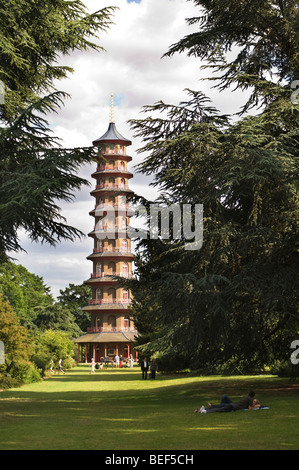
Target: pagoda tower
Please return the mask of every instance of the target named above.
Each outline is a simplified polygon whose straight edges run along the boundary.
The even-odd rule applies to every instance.
[[[90,362],[92,357],[97,363],[102,358],[109,358],[111,362],[117,354],[125,359],[132,355],[135,360],[138,355],[134,353],[133,346],[137,332],[130,317],[129,306],[131,301],[130,291],[122,286],[118,279],[132,277],[132,262],[134,257],[131,251],[131,240],[128,236],[127,229],[132,212],[130,209],[129,200],[133,193],[128,184],[133,175],[128,170],[128,164],[133,158],[127,154],[127,147],[133,143],[121,135],[116,128],[113,116],[113,96],[111,96],[111,115],[108,129],[104,135],[92,142],[98,149],[96,170],[92,175],[96,182],[91,194],[95,199],[95,208],[89,213],[94,219],[94,229],[88,234],[93,240],[93,252],[87,257],[92,263],[93,268],[89,279],[84,282],[92,288],[92,298],[83,310],[91,313],[91,325],[86,334],[75,340],[78,345],[78,362]]]

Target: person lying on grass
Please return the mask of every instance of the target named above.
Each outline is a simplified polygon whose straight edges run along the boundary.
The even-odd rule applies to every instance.
[[[227,395],[223,395],[221,401],[220,405],[213,405],[209,403],[209,409],[203,406],[193,412],[197,413],[202,413],[223,412],[227,412],[248,409],[250,410],[260,408],[261,406],[258,400],[254,399],[255,393],[254,391],[250,391],[248,395],[244,397],[237,402],[233,402]]]

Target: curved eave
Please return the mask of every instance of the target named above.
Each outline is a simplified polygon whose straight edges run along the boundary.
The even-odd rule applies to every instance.
[[[123,170],[115,170],[111,169],[109,170],[101,170],[94,172],[91,176],[96,179],[100,176],[113,176],[124,177],[128,179],[129,179],[133,178],[133,174],[131,172]]]
[[[124,138],[122,139],[113,138],[111,139],[105,139],[101,138],[92,142],[93,146],[97,146],[103,143],[121,144],[128,146],[132,144],[132,142]]]
[[[106,188],[101,188],[95,189],[89,193],[93,196],[93,195],[99,193],[99,192],[103,194],[104,193],[110,193],[108,194],[114,193],[120,195],[118,194],[125,193],[134,193],[134,191],[128,188],[114,188],[104,187]]]
[[[122,311],[120,312],[125,312],[129,311],[129,306],[124,304],[119,304],[117,305],[113,304],[100,304],[96,305],[89,305],[85,307],[81,308],[83,309],[81,310],[92,313],[96,313],[97,311],[101,311],[101,313],[105,313],[103,312],[106,311],[110,313],[112,312],[116,313]]]
[[[103,217],[105,214],[105,212],[108,213],[113,210],[115,215],[116,215],[120,214],[125,215],[128,217],[132,217],[135,213],[135,211],[133,209],[129,208],[125,208],[123,209],[116,206],[116,207],[101,208],[100,210],[101,212],[99,216],[99,210],[100,209],[96,208],[89,212],[89,215],[95,217]]]
[[[89,260],[91,260],[99,258],[105,258],[105,260],[118,260],[125,261],[125,260],[129,261],[133,260],[134,256],[134,254],[132,253],[128,253],[124,254],[120,252],[121,253],[109,252],[104,252],[102,253],[93,253],[86,258]]]
[[[138,332],[114,332],[107,331],[98,333],[88,334],[88,333],[72,341],[75,343],[120,343],[122,342],[126,343],[131,342],[135,342]]]
[[[122,230],[117,228],[104,231],[100,231],[92,230],[94,231],[88,233],[88,237],[95,238],[99,240],[109,240],[117,238],[128,238],[130,232],[131,226],[128,226]]]
[[[110,122],[109,125],[108,129],[104,135],[98,139],[97,139],[93,141],[93,145],[97,146],[103,143],[109,143],[122,144],[126,146],[128,146],[132,144],[132,142],[121,135],[116,128],[116,126],[114,122]]]
[[[111,285],[116,284],[118,283],[118,279],[116,279],[111,276],[112,277],[106,276],[107,277],[102,276],[104,277],[93,278],[87,279],[89,280],[84,281],[84,284],[91,285],[95,285],[99,284],[104,285]]]

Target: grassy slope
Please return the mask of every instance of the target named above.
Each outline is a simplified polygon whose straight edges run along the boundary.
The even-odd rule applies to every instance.
[[[269,376],[239,377],[169,377],[158,374],[156,380],[142,381],[139,368],[118,370],[97,371],[95,375],[89,375],[89,366],[80,366],[63,375],[56,375],[41,383],[28,385],[0,393],[0,449],[30,449],[139,450],[255,449],[268,450],[284,449],[289,450],[299,449],[299,384]],[[194,415],[192,410],[209,401],[219,402],[222,393],[228,393],[234,400],[246,394],[253,388],[261,402],[269,406],[269,410]]]

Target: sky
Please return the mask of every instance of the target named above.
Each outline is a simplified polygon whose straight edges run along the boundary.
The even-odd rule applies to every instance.
[[[133,167],[143,160],[145,155],[137,154],[137,149],[142,146],[142,142],[133,136],[128,120],[142,117],[141,110],[144,105],[150,105],[160,100],[174,105],[187,98],[185,88],[202,91],[212,98],[214,104],[221,112],[228,113],[238,112],[242,98],[236,91],[233,97],[228,92],[219,94],[207,81],[201,82],[205,72],[201,71],[199,59],[187,57],[187,54],[177,54],[169,58],[161,58],[172,44],[197,29],[197,25],[189,26],[184,19],[199,15],[199,11],[190,0],[82,0],[91,13],[107,6],[115,6],[119,8],[113,16],[114,25],[105,33],[100,33],[99,44],[107,50],[103,52],[92,51],[76,52],[61,58],[61,63],[76,70],[65,79],[56,84],[57,88],[70,94],[63,107],[57,114],[48,116],[49,125],[65,147],[80,147],[92,145],[92,141],[103,135],[108,128],[110,116],[110,93],[114,94],[114,118],[118,131],[133,143],[128,152],[133,158],[129,168],[135,177],[129,181],[132,190],[152,200],[158,196],[158,190],[150,186],[150,178],[136,173]],[[21,244],[27,253],[14,253],[15,262],[24,265],[30,272],[41,276],[55,297],[71,283],[81,284],[90,277],[93,263],[85,258],[92,252],[93,240],[87,235],[94,227],[94,218],[88,214],[94,206],[94,199],[90,194],[96,181],[90,176],[95,170],[95,163],[81,167],[80,174],[90,182],[92,186],[83,188],[75,193],[75,199],[70,203],[60,202],[61,214],[67,219],[67,223],[81,230],[87,236],[80,240],[60,242],[55,248],[44,244],[32,243],[24,232],[19,233]]]

